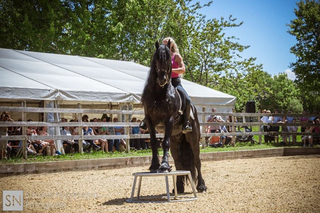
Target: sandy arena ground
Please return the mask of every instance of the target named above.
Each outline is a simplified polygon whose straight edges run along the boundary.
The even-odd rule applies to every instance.
[[[5,190],[24,190],[24,212],[156,212],[257,212],[320,212],[320,155],[317,156],[302,156],[230,160],[211,162],[202,162],[203,173],[208,189],[207,193],[198,193],[198,199],[194,201],[163,203],[129,203],[125,201],[130,197],[133,183],[132,173],[147,171],[148,166],[105,170],[76,171],[56,173],[20,175],[0,178],[0,189]],[[142,182],[141,195],[165,195],[165,184],[164,177],[145,177]],[[191,187],[187,185],[186,190],[187,195],[192,195]],[[170,186],[172,190],[172,179],[170,178]],[[1,199],[1,211],[2,209],[2,197]]]

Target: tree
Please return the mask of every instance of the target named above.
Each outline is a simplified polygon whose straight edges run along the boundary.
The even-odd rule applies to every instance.
[[[320,110],[320,96],[319,92],[320,84],[320,4],[319,0],[303,0],[297,3],[298,8],[294,10],[297,19],[292,20],[289,25],[290,29],[288,32],[292,35],[296,37],[297,43],[291,48],[291,52],[296,55],[297,59],[293,64],[292,62],[291,67],[296,75],[296,82],[301,91],[304,107],[310,111],[316,110]]]
[[[236,111],[243,111],[248,100],[255,100],[258,107],[267,106],[273,103],[271,87],[273,79],[263,70],[262,65],[255,65],[255,58],[243,59],[241,53],[250,47],[241,45],[234,36],[226,36],[225,32],[228,28],[241,27],[242,23],[231,16],[227,19],[223,18],[217,19],[208,19],[202,14],[197,11],[204,7],[210,7],[212,0],[203,5],[192,0],[160,0],[156,1],[138,0],[127,1],[123,0],[53,0],[49,3],[45,0],[32,0],[26,1],[12,0],[10,1],[0,1],[0,17],[3,21],[0,30],[0,47],[52,53],[67,54],[121,60],[132,61],[149,66],[156,41],[168,36],[173,37],[177,43],[186,66],[186,71],[184,78],[211,88],[236,96]]]
[[[262,101],[263,108],[269,109],[273,111],[276,109],[283,111],[288,111],[290,110],[294,112],[301,113],[302,111],[302,103],[300,99],[300,92],[293,81],[289,79],[286,73],[281,73],[278,75],[274,76],[269,86],[269,94],[266,94],[264,101]]]

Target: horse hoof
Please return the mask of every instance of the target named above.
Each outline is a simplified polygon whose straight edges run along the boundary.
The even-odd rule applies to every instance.
[[[184,188],[182,191],[181,189],[179,190],[178,188],[177,193],[179,194],[183,194],[184,192]],[[175,190],[173,188],[172,191],[173,195],[175,192]]]
[[[161,164],[159,168],[159,171],[162,172],[171,172],[172,170],[172,166],[171,166],[167,163],[165,162]]]
[[[205,185],[201,185],[197,187],[197,191],[201,193],[203,193],[207,191],[207,187]]]

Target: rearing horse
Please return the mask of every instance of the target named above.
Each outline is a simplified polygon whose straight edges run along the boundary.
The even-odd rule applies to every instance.
[[[155,44],[156,50],[153,57],[149,74],[142,96],[141,100],[144,107],[145,117],[145,121],[149,130],[151,142],[152,154],[152,161],[149,170],[152,172],[171,172],[171,167],[168,161],[169,147],[177,170],[186,170],[190,171],[193,178],[197,183],[197,188],[198,192],[204,192],[207,188],[202,177],[201,168],[199,140],[200,142],[200,127],[197,115],[196,108],[191,104],[192,113],[194,118],[190,120],[192,127],[192,132],[182,134],[182,115],[178,112],[183,111],[182,100],[177,90],[171,83],[171,76],[172,68],[170,52],[170,39],[166,45],[163,44],[159,45],[158,40]],[[163,154],[161,164],[158,155],[158,146],[156,136],[156,130],[164,133],[164,138],[162,142]],[[177,190],[180,194],[184,192],[184,178],[181,176],[177,176]]]

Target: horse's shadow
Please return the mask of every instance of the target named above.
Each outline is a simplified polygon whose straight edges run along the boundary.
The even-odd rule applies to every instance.
[[[105,206],[112,205],[122,205],[127,202],[125,201],[129,198],[115,198],[117,199],[112,199],[104,202],[104,203],[101,204]]]

